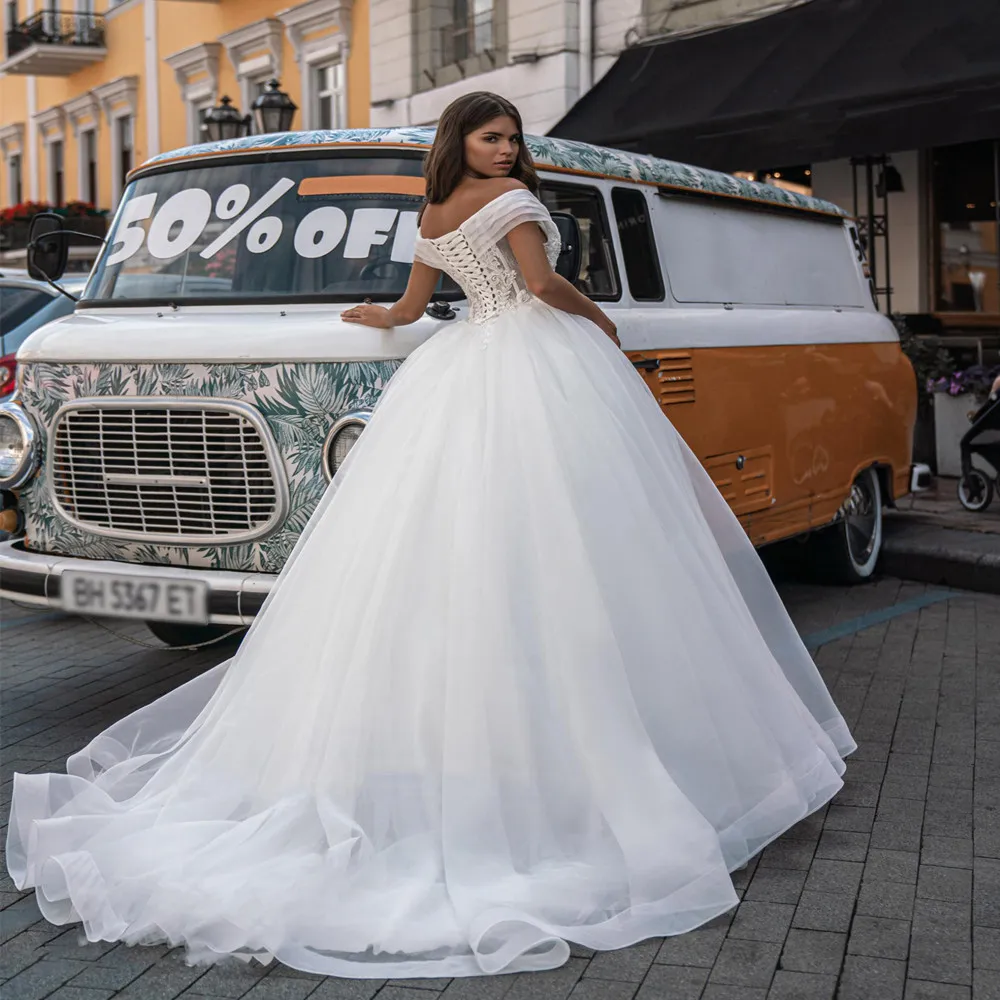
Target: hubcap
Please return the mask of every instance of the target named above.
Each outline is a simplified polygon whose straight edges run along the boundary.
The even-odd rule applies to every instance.
[[[871,477],[865,476],[853,485],[850,496],[844,506],[848,546],[853,560],[860,566],[865,565],[871,558],[876,542],[878,512]]]

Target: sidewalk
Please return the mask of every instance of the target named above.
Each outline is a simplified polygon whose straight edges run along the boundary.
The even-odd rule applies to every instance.
[[[964,510],[957,499],[957,480],[942,477],[930,491],[901,498],[895,511],[887,511],[885,516],[883,551],[879,566],[882,572],[905,579],[1000,595],[1000,496],[988,510],[978,514]]]

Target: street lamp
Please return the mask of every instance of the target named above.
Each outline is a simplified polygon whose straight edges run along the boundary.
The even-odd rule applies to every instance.
[[[263,134],[286,131],[290,130],[297,106],[286,93],[280,90],[280,82],[276,79],[271,79],[266,86],[266,90],[253,101],[251,107],[256,123],[258,133]]]
[[[238,108],[232,106],[231,99],[227,96],[223,96],[219,106],[214,107],[204,115],[202,124],[210,140],[215,142],[223,140],[239,138],[249,134],[251,119],[249,115],[241,116]]]

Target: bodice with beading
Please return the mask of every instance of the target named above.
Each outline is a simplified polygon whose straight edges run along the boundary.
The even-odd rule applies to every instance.
[[[527,190],[515,189],[498,196],[463,222],[458,228],[437,238],[425,238],[418,235],[415,246],[415,259],[447,273],[465,292],[470,306],[469,321],[482,324],[532,299],[506,236],[514,227],[526,222],[536,222],[546,238],[546,254],[553,267],[560,250],[560,236],[546,208]]]

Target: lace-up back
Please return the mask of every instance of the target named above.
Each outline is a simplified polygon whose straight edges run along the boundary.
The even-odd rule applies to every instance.
[[[415,246],[415,259],[447,273],[464,291],[470,304],[469,320],[481,324],[532,299],[506,237],[513,228],[525,222],[537,222],[546,238],[546,255],[554,267],[561,245],[558,230],[544,206],[527,190],[515,189],[498,196],[463,222],[458,228],[437,238],[425,238],[418,235]]]

